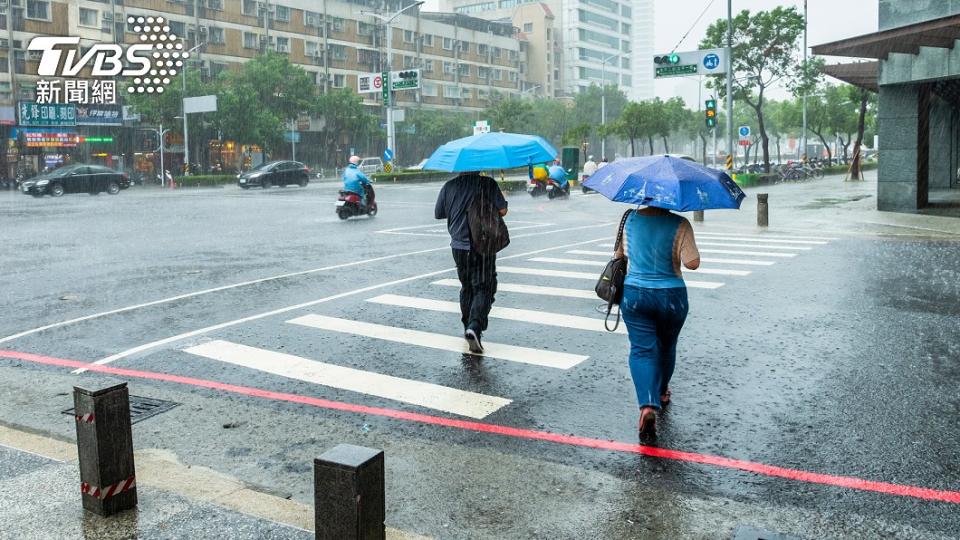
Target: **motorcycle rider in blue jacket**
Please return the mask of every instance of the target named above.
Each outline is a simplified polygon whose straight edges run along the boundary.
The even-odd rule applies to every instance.
[[[366,205],[366,191],[364,186],[371,185],[370,179],[365,175],[363,171],[359,169],[360,158],[355,155],[349,158],[350,164],[344,169],[343,176],[343,190],[358,194],[361,198],[362,204]]]
[[[548,176],[558,184],[561,190],[566,192],[568,188],[568,184],[567,171],[557,162],[548,168]]]

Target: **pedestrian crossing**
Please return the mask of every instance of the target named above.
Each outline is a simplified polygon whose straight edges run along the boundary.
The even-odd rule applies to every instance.
[[[451,277],[421,282],[412,294],[402,289],[361,299],[368,308],[357,310],[362,316],[348,318],[317,313],[306,313],[282,323],[309,336],[340,336],[366,351],[390,342],[391,350],[410,357],[408,361],[439,369],[459,366],[464,355],[491,360],[486,366],[502,365],[514,370],[538,370],[543,374],[561,374],[578,368],[603,349],[603,342],[625,348],[625,324],[614,333],[605,332],[603,316],[596,309],[601,302],[592,288],[612,254],[612,243],[600,241],[575,249],[519,258],[498,266],[497,301],[490,313],[492,336],[524,336],[503,340],[484,341],[484,354],[472,355],[460,331],[460,308],[455,296],[461,282]],[[385,400],[397,404],[475,419],[484,419],[512,404],[519,396],[498,396],[461,388],[445,379],[445,384],[389,375],[390,364],[376,363],[369,369],[343,366],[344,360],[324,351],[302,356],[225,340],[214,340],[182,349],[186,354],[325,388]],[[723,294],[723,287],[739,281],[760,279],[796,259],[830,244],[835,238],[697,232],[696,237],[702,255],[700,268],[695,271],[684,270],[686,287]],[[561,339],[574,333],[590,338],[590,349],[567,351],[569,344],[584,341]],[[435,332],[429,321],[444,320],[442,329]]]

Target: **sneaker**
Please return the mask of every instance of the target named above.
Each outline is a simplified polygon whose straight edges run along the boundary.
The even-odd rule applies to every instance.
[[[465,330],[464,337],[468,344],[470,352],[476,354],[481,354],[485,351],[482,346],[479,333],[470,328]]]

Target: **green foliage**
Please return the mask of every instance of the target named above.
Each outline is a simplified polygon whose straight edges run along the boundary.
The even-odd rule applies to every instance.
[[[472,134],[471,126],[474,119],[471,115],[457,112],[433,110],[413,110],[407,109],[405,122],[398,124],[397,130],[398,136],[398,145],[401,149],[404,156],[404,162],[413,163],[430,156],[435,149],[444,143]],[[414,126],[415,133],[405,133],[404,128],[408,126]]]
[[[591,124],[585,123],[581,123],[571,128],[564,133],[561,139],[561,143],[564,145],[580,145],[582,142],[587,140],[593,130]]]
[[[533,108],[529,101],[520,98],[512,97],[505,98],[498,94],[494,98],[490,107],[484,111],[483,115],[490,123],[493,130],[511,133],[529,133],[531,122],[533,118]]]
[[[188,177],[184,176],[179,176],[175,177],[175,183],[183,187],[212,186],[237,183],[237,179],[235,175],[193,175]]]
[[[319,96],[316,100],[314,110],[324,123],[324,128],[321,134],[321,147],[324,165],[331,166],[342,164],[347,149],[351,146],[360,147],[359,142],[380,132],[378,124],[378,117],[370,113],[362,103],[362,99],[349,89],[335,89]],[[398,128],[404,124],[398,124]]]
[[[564,139],[570,129],[576,126],[576,122],[572,119],[572,108],[566,103],[560,100],[545,98],[530,99],[532,110],[532,117],[529,124],[529,128],[524,132],[538,135],[544,138],[553,145],[558,147],[565,144]],[[596,121],[591,125],[597,125]],[[577,145],[581,141],[577,140]]]
[[[161,94],[128,94],[125,85],[122,90],[126,98],[126,103],[131,106],[141,117],[141,122],[146,125],[153,126],[163,125],[167,127],[176,128],[180,126],[182,121],[174,117],[182,115],[183,82],[182,77],[186,75],[187,96],[205,95],[212,92],[211,85],[202,83],[198,70],[190,66],[182,72],[180,76],[175,77]]]
[[[451,178],[456,175],[453,173],[438,171],[426,171],[405,170],[388,173],[377,173],[372,175],[372,179],[378,182],[384,183],[399,182],[397,183],[410,182],[412,183],[437,181]]]

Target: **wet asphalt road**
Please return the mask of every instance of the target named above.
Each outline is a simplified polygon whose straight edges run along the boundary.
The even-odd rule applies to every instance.
[[[311,314],[454,336],[458,330],[458,315],[368,301],[383,294],[455,302],[457,289],[433,283],[455,277],[445,237],[431,217],[438,184],[381,187],[379,216],[342,222],[333,214],[336,187],[323,183],[305,189],[164,191],[134,188],[115,197],[78,195],[40,200],[0,191],[0,222],[3,235],[0,348],[89,362],[212,325],[235,323],[122,356],[109,365],[451,418],[459,415],[266,373],[183,352],[190,347],[218,340],[511,400],[509,404],[482,418],[485,423],[631,443],[637,442],[635,397],[626,362],[627,336],[546,325],[551,313],[596,318],[599,300],[500,292],[495,306],[537,311],[529,320],[492,320],[484,341],[590,357],[567,370],[446,351],[287,323]],[[704,268],[750,270],[750,275],[688,275],[686,279],[723,284],[715,289],[690,288],[691,312],[681,337],[672,408],[661,418],[656,446],[814,472],[950,491],[960,491],[960,243],[955,239],[836,234],[815,229],[757,231],[748,210],[714,215],[696,229],[701,248],[794,255],[711,254],[716,258],[775,262],[768,266],[705,262]],[[311,459],[340,441],[384,448],[388,457],[388,525],[442,538],[725,538],[740,523],[808,537],[960,537],[960,508],[955,504],[833,487],[678,461],[487,434],[249,397],[155,381],[131,380],[132,393],[183,404],[134,428],[138,447],[169,448],[187,462],[212,467],[306,502],[312,499]],[[598,274],[599,266],[530,261],[537,257],[601,261],[604,257],[567,253],[578,250],[606,251],[622,208],[592,195],[551,202],[518,194],[509,196],[513,241],[499,265]],[[2,421],[69,437],[74,426],[58,412],[68,407],[71,384],[100,376],[0,359]],[[7,337],[48,324],[162,299],[290,273],[301,273],[111,314],[3,341]],[[501,273],[501,283],[591,290],[591,280]],[[778,222],[832,210],[814,202],[777,213]],[[284,312],[236,323],[240,319],[286,308]]]

